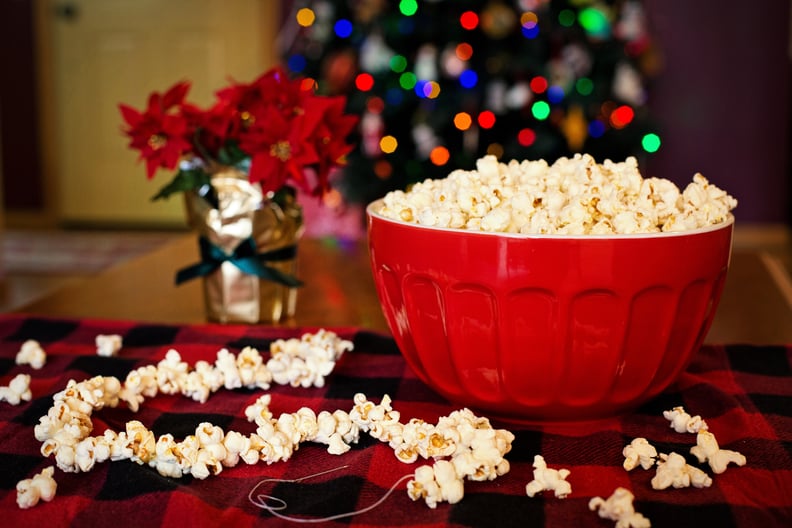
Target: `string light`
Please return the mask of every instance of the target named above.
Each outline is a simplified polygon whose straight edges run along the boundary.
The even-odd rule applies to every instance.
[[[532,114],[536,119],[541,121],[547,119],[550,113],[550,108],[548,103],[544,101],[537,101],[532,104],[531,109]]]
[[[461,60],[466,61],[472,57],[473,53],[473,49],[471,45],[467,43],[461,43],[456,46],[455,53],[457,57]]]
[[[622,105],[612,111],[609,119],[612,127],[619,129],[623,128],[629,124],[634,119],[634,112],[632,108],[626,105]]]
[[[495,123],[496,119],[495,114],[489,110],[485,110],[480,113],[477,118],[478,123],[481,127],[485,129],[489,129],[493,127]]]
[[[402,88],[406,90],[412,90],[415,86],[417,82],[417,78],[414,73],[410,72],[405,72],[400,75],[399,79],[399,83]]]
[[[287,65],[289,69],[293,72],[297,73],[301,73],[305,69],[306,65],[306,61],[305,57],[299,54],[295,54],[290,56],[287,60]]]
[[[364,72],[357,75],[355,80],[355,84],[358,89],[362,91],[369,91],[373,88],[374,84],[374,80],[372,75]]]
[[[543,76],[537,76],[532,78],[529,84],[530,88],[534,93],[539,94],[543,93],[547,90],[548,86],[548,82]]]
[[[610,26],[606,14],[601,10],[595,7],[587,7],[580,11],[578,15],[578,21],[587,33],[591,36],[599,38],[607,38],[610,34]]]
[[[302,8],[297,11],[296,15],[296,19],[299,25],[303,27],[308,27],[312,25],[315,21],[315,15],[314,11],[309,8]]]
[[[393,153],[396,149],[398,145],[398,141],[394,136],[390,135],[385,135],[387,136],[382,137],[380,141],[380,148],[382,152],[388,154]]]
[[[417,11],[418,5],[416,0],[401,0],[399,4],[399,9],[402,14],[406,16],[413,16]]]
[[[520,130],[518,134],[518,141],[520,145],[526,147],[531,146],[535,142],[536,138],[536,134],[531,128],[525,128]]]
[[[374,172],[377,177],[382,180],[386,180],[392,175],[393,169],[392,165],[388,161],[384,160],[378,160],[374,165]]]
[[[576,81],[575,86],[578,93],[585,96],[590,95],[593,91],[593,84],[592,80],[587,77],[581,77]]]
[[[561,25],[565,27],[573,27],[576,17],[574,12],[570,9],[564,9],[559,12],[558,20]]]
[[[645,151],[649,153],[653,153],[660,149],[661,141],[660,137],[656,134],[652,133],[645,134],[642,139],[642,146]]]
[[[557,85],[552,85],[547,90],[547,97],[550,103],[556,104],[560,103],[563,99],[565,94],[563,88]]]
[[[438,166],[443,166],[448,162],[450,158],[450,154],[447,148],[443,146],[436,146],[430,153],[430,159],[432,163]]]
[[[403,73],[407,66],[407,59],[402,55],[396,54],[389,60],[389,65],[392,71],[396,73]]]
[[[352,34],[353,28],[352,22],[346,19],[338,19],[334,25],[334,30],[337,36],[341,38],[348,38]]]
[[[469,129],[472,124],[472,118],[469,113],[465,112],[460,112],[455,115],[453,122],[456,128],[462,131]]]
[[[594,138],[599,138],[604,134],[606,130],[606,126],[602,121],[595,119],[589,123],[588,130],[589,135]]]
[[[464,71],[460,74],[459,81],[461,85],[465,88],[472,88],[476,85],[478,81],[478,77],[477,73],[473,70],[468,69]]]
[[[467,30],[472,30],[477,27],[479,22],[479,18],[478,14],[473,11],[465,11],[460,17],[460,23],[463,28]]]

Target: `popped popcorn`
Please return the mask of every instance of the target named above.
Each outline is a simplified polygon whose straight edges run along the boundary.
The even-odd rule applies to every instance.
[[[571,158],[562,157],[549,166],[545,160],[500,163],[491,154],[477,160],[475,170],[454,170],[445,179],[427,180],[415,184],[406,192],[398,190],[386,194],[379,213],[391,219],[430,226],[480,231],[531,234],[599,235],[684,231],[725,222],[738,201],[711,183],[697,173],[682,192],[672,181],[658,178],[643,178],[633,156],[618,164],[609,160],[599,165],[589,154],[576,154]]]
[[[46,362],[46,353],[38,341],[30,339],[30,340],[25,341],[16,355],[15,360],[17,365],[29,364],[32,368],[37,370],[42,368]]]
[[[544,459],[541,455],[535,455],[533,465],[534,469],[533,474],[534,479],[526,485],[526,493],[529,497],[533,497],[538,493],[545,491],[553,491],[556,498],[564,498],[571,493],[571,484],[566,479],[571,472],[567,469],[561,469],[559,470],[548,468]]]
[[[682,406],[677,406],[670,410],[663,412],[663,416],[670,421],[670,427],[680,433],[696,433],[700,431],[709,429],[706,423],[699,415],[692,416],[686,412]]]
[[[690,452],[702,463],[706,461],[715,474],[720,474],[725,472],[729,463],[733,463],[739,466],[746,465],[746,457],[740,453],[735,451],[720,449],[717,440],[713,434],[705,430],[700,430],[697,435],[697,445],[691,448]]]
[[[651,480],[652,489],[661,490],[669,487],[680,488],[692,486],[697,488],[708,487],[712,485],[712,479],[703,471],[695,467],[688,464],[683,456],[677,453],[673,452],[668,455],[661,453],[658,460],[656,474]]]
[[[122,336],[116,334],[108,335],[98,334],[95,339],[97,355],[105,357],[115,357],[122,347],[123,341]]]
[[[644,438],[634,438],[630,444],[624,447],[623,454],[625,457],[623,464],[624,469],[630,471],[639,465],[644,469],[648,469],[654,465],[657,455],[656,449]]]
[[[618,486],[608,499],[603,499],[600,497],[594,497],[590,500],[588,505],[590,510],[596,510],[600,518],[616,521],[615,528],[649,528],[651,524],[650,520],[645,517],[640,513],[636,512],[633,504],[634,496],[628,489]]]
[[[18,405],[23,401],[30,401],[32,398],[32,393],[29,387],[31,379],[30,375],[26,374],[18,374],[10,381],[8,386],[0,386],[0,402],[5,401],[12,405]]]
[[[52,501],[55,496],[57,488],[57,484],[53,477],[54,470],[54,466],[48,466],[39,473],[28,479],[24,479],[17,483],[17,503],[20,508],[25,509],[33,507],[41,500],[47,502]]]

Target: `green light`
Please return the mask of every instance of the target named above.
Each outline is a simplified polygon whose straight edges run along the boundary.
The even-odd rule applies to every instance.
[[[417,82],[417,78],[415,74],[411,72],[405,72],[400,75],[399,79],[399,83],[402,88],[406,90],[412,90],[415,86]]]
[[[538,120],[543,120],[547,119],[550,113],[550,107],[548,103],[544,101],[538,101],[533,104],[531,110],[534,117]]]
[[[586,77],[580,77],[576,82],[576,89],[579,94],[586,96],[591,94],[593,90],[593,84],[592,80]]]
[[[414,15],[417,11],[418,5],[416,0],[401,0],[399,4],[399,9],[402,14],[406,16],[410,16]]]
[[[560,12],[558,16],[558,20],[561,25],[566,27],[570,27],[574,24],[575,20],[575,13],[570,9],[565,9]]]
[[[642,146],[644,150],[650,153],[653,153],[660,149],[661,143],[660,137],[656,134],[652,133],[645,134],[642,139]]]
[[[406,69],[407,63],[407,59],[403,56],[398,54],[393,56],[390,60],[390,66],[391,70],[397,73],[401,73]]]
[[[578,15],[578,20],[580,24],[589,35],[599,37],[607,37],[610,33],[610,25],[605,13],[598,9],[593,7],[589,7],[580,11]]]

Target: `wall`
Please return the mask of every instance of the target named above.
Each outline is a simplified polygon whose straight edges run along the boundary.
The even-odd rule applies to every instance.
[[[654,36],[664,55],[664,70],[652,86],[651,109],[663,128],[663,145],[649,164],[650,174],[687,182],[696,171],[730,192],[740,202],[734,214],[739,222],[790,222],[791,189],[790,182],[790,70],[789,51],[790,3],[786,0],[773,0],[751,3],[734,0],[647,0],[645,4]]]

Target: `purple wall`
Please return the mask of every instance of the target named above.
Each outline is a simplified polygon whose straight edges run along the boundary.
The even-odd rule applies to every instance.
[[[662,147],[647,166],[648,175],[665,177],[685,185],[697,171],[739,200],[735,215],[739,222],[790,222],[790,115],[790,74],[789,47],[790,1],[774,0],[751,3],[734,0],[645,0],[651,30],[664,58],[664,68],[651,86],[651,106],[653,114],[662,127]]]

